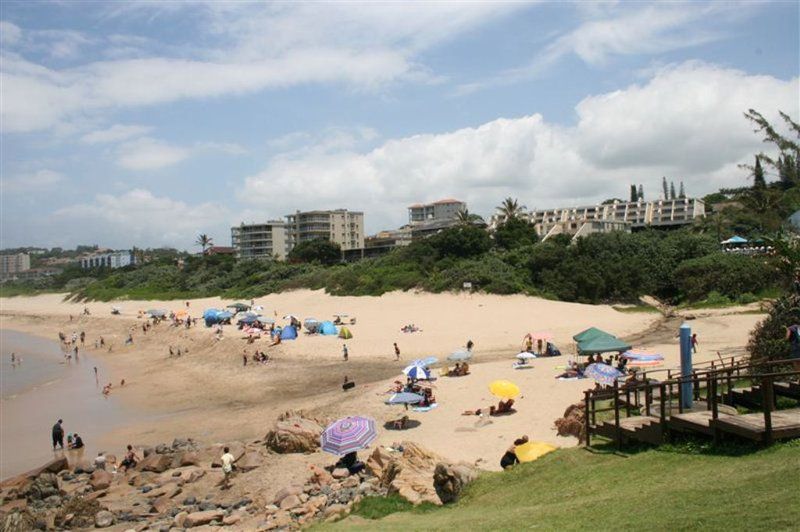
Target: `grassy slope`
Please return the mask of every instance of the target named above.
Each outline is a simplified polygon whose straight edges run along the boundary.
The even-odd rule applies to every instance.
[[[373,530],[513,530],[534,528],[545,530],[567,529],[680,530],[692,529],[713,530],[742,530],[746,529],[795,530],[800,520],[800,441],[738,456],[695,454],[665,450],[647,450],[623,456],[609,452],[591,453],[581,449],[562,450],[508,472],[485,474],[469,488],[465,496],[455,505],[431,511],[395,513],[379,520],[348,519],[331,527],[339,530],[360,526]]]

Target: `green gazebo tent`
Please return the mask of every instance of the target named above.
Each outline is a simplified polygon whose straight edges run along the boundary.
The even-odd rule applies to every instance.
[[[594,327],[591,327],[573,336],[573,340],[579,343],[601,337],[608,337],[615,338],[615,336],[611,334]]]
[[[586,355],[609,352],[622,352],[631,349],[631,345],[613,336],[599,336],[592,339],[581,341],[583,342],[578,342],[578,353]]]

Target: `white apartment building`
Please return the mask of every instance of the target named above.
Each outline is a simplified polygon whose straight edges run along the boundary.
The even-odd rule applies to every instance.
[[[444,220],[456,218],[458,212],[467,208],[466,203],[453,199],[443,199],[432,203],[412,205],[408,207],[409,221],[411,224],[433,220]]]
[[[301,242],[322,238],[339,244],[343,251],[364,248],[364,212],[349,211],[345,209],[332,210],[297,211],[293,214],[286,215],[288,251]]]
[[[280,220],[261,223],[240,224],[231,228],[232,247],[236,250],[236,257],[245,259],[258,258],[274,258],[283,261],[286,257],[288,244],[286,223]]]
[[[123,267],[135,264],[135,258],[131,250],[120,250],[116,251],[97,253],[86,256],[80,258],[80,264],[81,268],[86,269],[97,268],[102,267],[114,269]]]
[[[5,278],[12,278],[16,277],[18,273],[26,271],[30,269],[30,258],[29,254],[23,253],[18,253],[14,254],[0,255],[0,277]]]

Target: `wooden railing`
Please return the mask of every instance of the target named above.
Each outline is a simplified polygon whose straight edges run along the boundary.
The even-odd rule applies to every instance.
[[[661,425],[666,430],[667,415],[675,410],[684,414],[683,383],[692,383],[692,402],[705,400],[707,409],[712,412],[712,419],[718,419],[719,403],[732,404],[736,382],[747,380],[760,387],[762,395],[761,405],[764,413],[766,430],[765,441],[771,443],[772,439],[771,413],[775,408],[774,380],[800,376],[800,371],[774,371],[776,367],[791,365],[795,360],[752,362],[740,360],[733,364],[722,367],[694,369],[691,375],[674,377],[664,381],[649,380],[621,385],[616,380],[612,387],[584,391],[586,446],[590,445],[593,428],[597,426],[597,413],[614,411],[615,441],[621,446],[622,438],[620,421],[623,409],[626,417],[630,417],[633,410],[638,410],[641,415],[656,417],[653,413],[654,393],[658,392],[657,416]],[[598,408],[598,402],[611,401],[611,406]],[[715,431],[715,441],[719,439],[719,434]]]

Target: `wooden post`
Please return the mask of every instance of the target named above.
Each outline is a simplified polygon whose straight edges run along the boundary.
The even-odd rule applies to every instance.
[[[765,432],[764,437],[764,443],[770,446],[773,442],[773,437],[771,413],[773,406],[773,377],[762,377],[762,398],[764,413]]]
[[[706,400],[707,404],[707,409],[711,409],[712,393],[712,386],[711,382],[714,381],[716,384],[716,373],[710,372],[705,374],[706,384],[706,390],[707,396]],[[715,391],[717,386],[714,386]]]
[[[683,381],[683,377],[679,377],[678,381],[678,393],[679,409],[679,413],[681,413],[682,414],[684,410],[683,405],[683,385],[682,387]]]
[[[700,382],[696,370],[693,370],[692,374],[693,392],[693,400],[700,400]]]
[[[614,405],[615,427],[615,433],[617,441],[617,448],[621,449],[622,445],[620,424],[619,403],[619,384],[615,379],[613,388],[614,398]]]
[[[659,384],[660,394],[660,408],[659,415],[661,427],[662,435],[662,442],[665,436],[669,437],[670,433],[666,421],[666,398],[665,400],[666,386],[663,382]]]
[[[713,433],[714,444],[718,444],[720,441],[720,434],[718,429],[716,425],[716,421],[718,418],[717,389],[717,382],[714,378],[711,385],[712,387],[712,392],[713,396],[711,409],[712,413],[712,417],[711,426]]]
[[[733,406],[733,391],[732,374],[732,370],[727,371],[727,388],[728,404]]]
[[[586,436],[585,443],[586,447],[591,447],[590,439],[591,429],[589,407],[590,409],[590,398],[589,400],[590,391],[584,391],[585,397],[585,426]]]
[[[625,391],[626,399],[626,406],[625,404],[626,410],[626,417],[630,417],[631,413],[630,406],[630,389],[626,387]]]
[[[644,391],[645,395],[645,414],[650,417],[651,413],[652,393],[651,384],[647,383]]]

